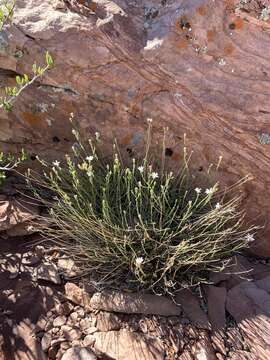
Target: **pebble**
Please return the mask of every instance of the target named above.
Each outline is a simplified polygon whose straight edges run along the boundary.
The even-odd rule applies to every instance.
[[[42,350],[45,352],[47,352],[51,344],[52,338],[52,337],[49,333],[45,333],[43,337],[42,336],[41,344]]]
[[[89,335],[85,336],[85,337],[83,341],[83,345],[86,347],[91,346],[95,343],[95,339],[93,335]]]
[[[70,341],[79,340],[81,338],[82,334],[80,330],[81,329],[75,328],[72,329],[68,331],[66,331],[62,329],[63,331],[63,336],[64,336],[66,340]]]
[[[45,326],[44,330],[47,331],[51,330],[53,327],[53,320],[51,319],[49,320],[48,320]]]
[[[59,327],[55,327],[51,329],[51,333],[53,334],[57,334],[59,331]]]
[[[86,319],[81,319],[80,323],[80,327],[83,331],[84,330],[88,328],[92,327],[93,323],[92,325],[92,320],[89,318],[84,318]]]
[[[93,326],[88,328],[83,330],[85,331],[84,332],[87,334],[92,334],[98,331],[99,330],[95,327]]]
[[[77,312],[74,312],[70,314],[69,318],[72,322],[76,323],[74,322],[77,322],[78,318],[78,316]]]
[[[85,313],[83,309],[78,309],[80,310],[77,310],[78,317],[83,318],[85,315]]]
[[[62,338],[55,339],[51,341],[51,346],[53,347],[61,343],[61,342],[65,342],[66,340],[66,339],[62,337]]]
[[[65,316],[59,316],[55,318],[53,322],[53,326],[56,327],[61,327],[61,326],[66,324],[66,320],[67,320]]]
[[[36,276],[38,280],[42,280],[49,281],[56,284],[61,284],[61,281],[60,276],[59,276],[57,267],[52,263],[46,262],[48,263],[42,263],[36,270]]]

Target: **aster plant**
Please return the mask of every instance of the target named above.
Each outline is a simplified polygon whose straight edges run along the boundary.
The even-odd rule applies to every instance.
[[[98,133],[89,143],[82,142],[77,131],[73,131],[76,141],[71,155],[66,155],[65,161],[56,161],[51,164],[40,159],[44,172],[44,177],[36,176],[33,172],[28,174],[28,180],[35,194],[48,210],[47,215],[43,216],[39,226],[45,242],[53,242],[61,251],[70,257],[100,286],[107,286],[129,288],[136,290],[142,289],[159,293],[171,293],[183,287],[207,281],[210,271],[221,271],[232,255],[247,248],[254,237],[255,227],[244,226],[244,212],[240,209],[241,197],[237,192],[220,188],[218,183],[211,184],[211,177],[207,188],[196,186],[189,166],[190,158],[185,147],[182,161],[175,172],[166,169],[164,148],[161,152],[160,166],[151,156],[151,141],[152,125],[149,121],[144,156],[123,161],[117,143],[113,145],[113,157],[105,159],[102,155],[102,142]]]

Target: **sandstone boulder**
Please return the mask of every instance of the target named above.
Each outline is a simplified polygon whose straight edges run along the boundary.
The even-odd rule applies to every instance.
[[[260,16],[260,9],[255,0],[248,1],[245,9],[237,0],[216,1],[208,0],[127,1],[123,0],[105,1],[61,0],[18,0],[14,18],[14,25],[8,26],[1,32],[0,51],[1,83],[13,85],[16,74],[30,73],[34,62],[43,63],[45,48],[51,53],[55,61],[55,68],[25,92],[16,103],[12,113],[0,113],[0,150],[18,151],[23,146],[30,152],[33,165],[37,154],[45,155],[47,159],[54,159],[69,150],[74,141],[68,119],[72,111],[84,134],[93,134],[99,130],[107,145],[115,135],[122,150],[135,151],[142,143],[148,117],[154,118],[154,135],[160,138],[164,125],[169,127],[167,146],[170,150],[168,160],[174,167],[178,166],[182,154],[176,144],[183,144],[184,133],[187,133],[188,147],[194,151],[194,174],[205,173],[210,163],[217,163],[219,155],[224,157],[218,175],[228,186],[248,173],[253,175],[254,181],[245,187],[245,205],[250,219],[266,224],[265,232],[258,236],[253,250],[258,254],[269,256],[270,171],[269,98],[270,89],[268,60],[270,51],[268,47],[270,23]]]

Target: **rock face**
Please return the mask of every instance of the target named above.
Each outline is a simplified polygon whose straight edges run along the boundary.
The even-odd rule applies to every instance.
[[[228,185],[250,172],[256,179],[246,187],[245,205],[250,218],[255,218],[267,223],[263,240],[258,237],[254,249],[255,253],[270,256],[270,223],[268,219],[270,208],[270,170],[269,163],[270,151],[269,118],[270,114],[269,99],[270,88],[269,75],[269,49],[264,45],[268,43],[270,27],[269,22],[258,19],[259,13],[240,8],[238,0],[215,1],[209,0],[174,0],[160,1],[134,0],[97,1],[75,0],[18,0],[13,25],[1,31],[0,44],[1,82],[6,85],[14,83],[16,73],[31,73],[32,63],[43,63],[45,49],[49,50],[55,61],[55,68],[23,94],[10,114],[1,112],[0,123],[1,149],[15,151],[23,147],[31,152],[33,161],[36,154],[43,154],[52,159],[69,150],[74,141],[70,133],[69,114],[73,113],[84,133],[93,134],[98,130],[106,141],[117,135],[120,148],[131,151],[141,144],[148,116],[154,119],[154,133],[161,136],[163,126],[169,126],[168,147],[171,161],[176,167],[182,155],[176,144],[182,145],[183,135],[187,134],[188,146],[194,150],[194,167],[203,173],[211,162],[217,163],[219,155],[223,157],[219,175]]]

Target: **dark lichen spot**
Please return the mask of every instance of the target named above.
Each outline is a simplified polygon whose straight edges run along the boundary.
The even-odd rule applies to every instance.
[[[198,169],[199,172],[202,172],[203,170],[203,166],[200,166]]]
[[[229,29],[234,30],[236,29],[236,24],[234,22],[229,24]]]
[[[166,148],[165,151],[165,156],[171,157],[173,154],[173,150],[170,148]]]
[[[133,150],[130,148],[126,148],[126,150],[130,157],[133,155]]]
[[[60,141],[60,139],[56,136],[55,135],[52,139],[53,142],[55,143],[59,143]]]
[[[33,161],[37,159],[37,155],[33,154],[30,156],[31,161],[32,160]]]
[[[189,30],[191,29],[191,25],[188,21],[183,18],[180,20],[180,25],[181,29],[185,30]]]

